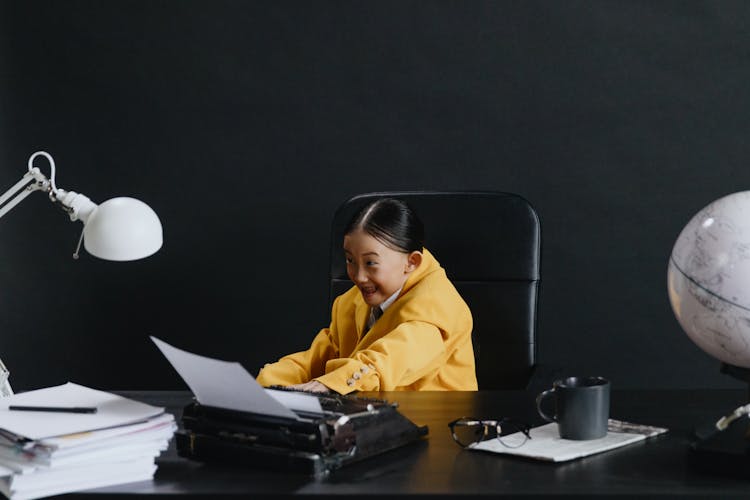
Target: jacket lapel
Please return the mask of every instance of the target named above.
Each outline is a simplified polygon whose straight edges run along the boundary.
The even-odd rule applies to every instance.
[[[360,337],[365,333],[365,329],[367,320],[369,315],[369,307],[360,296],[356,302],[355,311],[355,321],[356,331],[358,332]]]

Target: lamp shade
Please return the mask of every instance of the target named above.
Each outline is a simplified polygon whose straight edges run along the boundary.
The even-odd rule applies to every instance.
[[[161,248],[163,241],[162,225],[156,213],[146,204],[139,200],[128,197],[118,197],[106,201],[98,205],[88,217],[83,230],[84,247],[90,254],[102,259],[116,261],[124,261],[141,259],[151,255]]]

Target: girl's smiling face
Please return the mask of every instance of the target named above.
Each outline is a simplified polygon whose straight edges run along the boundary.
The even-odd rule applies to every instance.
[[[358,229],[344,236],[344,242],[343,246],[346,259],[348,276],[359,289],[365,302],[371,306],[376,306],[382,303],[403,286],[409,274],[421,264],[422,253],[418,252],[408,253],[392,249],[364,231]]]

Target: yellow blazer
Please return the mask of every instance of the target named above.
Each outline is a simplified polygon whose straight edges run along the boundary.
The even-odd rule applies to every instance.
[[[368,331],[365,331],[369,309],[356,285],[336,298],[333,305],[330,326],[321,330],[314,339],[309,349],[285,356],[275,363],[265,365],[256,379],[262,386],[295,384],[316,380],[337,392],[345,394],[355,391],[428,390],[477,390],[474,355],[471,337],[473,322],[470,310],[449,279],[437,260],[425,248],[423,259],[419,267],[410,274],[398,297]]]

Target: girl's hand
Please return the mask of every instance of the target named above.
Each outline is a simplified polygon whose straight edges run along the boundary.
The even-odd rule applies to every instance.
[[[330,389],[321,383],[317,381],[313,380],[305,383],[292,385],[288,387],[295,389],[309,392],[322,393],[326,393],[330,392]]]

